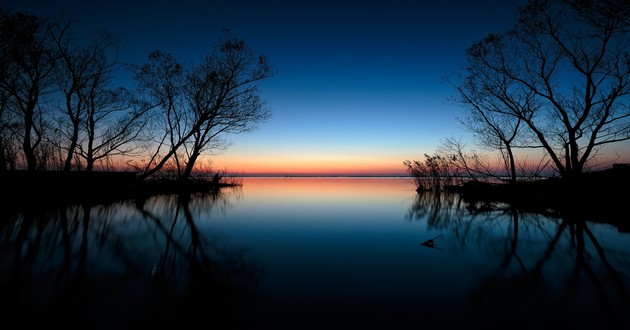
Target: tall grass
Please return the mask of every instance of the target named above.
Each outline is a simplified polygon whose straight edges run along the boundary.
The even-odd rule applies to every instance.
[[[440,191],[448,187],[456,185],[456,177],[449,161],[445,158],[437,155],[431,156],[425,154],[425,158],[424,162],[415,160],[413,161],[406,160],[403,163],[407,171],[412,178],[416,186],[416,191]]]

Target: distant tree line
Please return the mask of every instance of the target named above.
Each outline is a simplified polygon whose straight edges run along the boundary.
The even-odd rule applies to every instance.
[[[11,169],[76,171],[92,171],[96,169],[120,169],[116,159],[126,159],[125,168],[139,171],[139,178],[144,179],[165,171],[182,180],[189,179],[203,153],[227,147],[225,135],[249,132],[270,117],[270,112],[262,99],[258,83],[274,74],[264,55],[255,53],[243,40],[233,37],[227,30],[210,53],[197,64],[183,65],[171,54],[157,50],[149,54],[145,64],[120,63],[116,40],[109,32],[97,31],[86,41],[75,36],[72,31],[75,21],[67,19],[54,19],[0,9],[0,171]],[[134,84],[132,89],[116,85],[117,75],[126,69],[130,70]]]
[[[510,31],[490,34],[467,49],[465,62],[459,73],[448,78],[457,93],[451,100],[462,106],[464,111],[460,121],[466,129],[474,134],[477,144],[484,149],[497,152],[500,166],[491,165],[490,157],[475,151],[467,151],[459,139],[448,138],[434,155],[425,155],[425,160],[405,161],[404,165],[413,176],[428,177],[438,169],[448,169],[448,174],[441,172],[441,177],[499,177],[513,183],[519,178],[535,176],[547,169],[564,178],[580,176],[583,171],[598,161],[598,154],[612,144],[630,140],[630,33],[630,4],[624,0],[583,1],[579,0],[533,0],[521,9],[519,19]],[[538,164],[528,164],[527,159],[518,159],[518,150],[543,150],[543,159]]]

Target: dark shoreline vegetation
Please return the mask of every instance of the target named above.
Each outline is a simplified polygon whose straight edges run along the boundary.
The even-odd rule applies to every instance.
[[[5,202],[8,207],[17,209],[58,207],[70,204],[115,202],[120,200],[143,199],[156,195],[167,194],[218,193],[220,188],[240,185],[237,179],[221,177],[218,173],[216,176],[191,178],[185,181],[167,178],[154,178],[142,180],[138,180],[138,173],[125,171],[89,172],[73,171],[69,172],[55,171],[36,171],[17,170],[13,171],[0,171],[0,184],[2,188]]]
[[[552,177],[529,181],[525,181],[493,183],[474,180],[470,180],[461,184],[445,186],[440,190],[449,193],[460,193],[470,212],[481,212],[507,208],[512,211],[536,213],[557,217],[567,216],[578,219],[606,223],[616,226],[620,232],[630,232],[630,222],[621,215],[626,214],[630,183],[630,164],[616,164],[612,167],[604,170],[581,173],[578,177]],[[419,188],[417,193],[432,193]]]
[[[506,206],[514,210],[552,215],[570,214],[580,214],[582,218],[594,219],[615,225],[622,231],[630,233],[630,223],[619,216],[628,199],[628,187],[630,187],[630,164],[617,164],[609,169],[583,173],[579,176],[571,178],[553,177],[530,181],[492,183],[475,180],[469,180],[460,184],[445,185],[439,192],[461,194],[471,212],[480,212],[493,210]],[[109,172],[101,172],[23,171],[0,171],[0,180],[7,207],[16,209],[56,207],[63,205],[82,203],[102,203],[133,199],[141,200],[155,195],[168,194],[218,193],[221,188],[242,185],[238,177],[200,177],[184,181],[166,178],[154,178],[147,180],[138,180],[136,172],[115,171]],[[426,191],[419,188],[418,193],[434,193],[437,191]]]

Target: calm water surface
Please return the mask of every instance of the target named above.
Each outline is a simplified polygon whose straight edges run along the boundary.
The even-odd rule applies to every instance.
[[[58,328],[125,328],[143,326],[219,326],[223,328],[339,328],[375,326],[382,328],[408,328],[481,326],[487,328],[610,326],[626,320],[630,305],[630,235],[610,225],[575,214],[527,214],[502,205],[471,205],[456,195],[417,194],[410,180],[398,178],[244,178],[243,187],[222,189],[218,195],[158,196],[142,201],[128,201],[104,205],[78,205],[55,210],[31,210],[2,214],[0,250],[2,310],[0,329],[39,326]]]

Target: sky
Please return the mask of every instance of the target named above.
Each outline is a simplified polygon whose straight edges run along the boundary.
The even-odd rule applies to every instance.
[[[457,119],[462,113],[460,107],[447,101],[454,91],[443,79],[445,75],[454,73],[463,61],[466,48],[489,33],[506,31],[517,19],[517,10],[526,1],[496,0],[471,1],[453,0],[431,1],[275,1],[197,1],[189,0],[167,1],[4,0],[10,10],[23,11],[40,16],[59,17],[60,13],[78,20],[74,28],[80,31],[106,30],[117,35],[121,46],[120,62],[140,64],[144,62],[149,52],[157,49],[172,53],[183,63],[199,61],[222,35],[225,28],[234,36],[243,39],[251,48],[266,55],[275,68],[276,74],[261,83],[262,96],[273,116],[253,132],[227,137],[231,142],[227,149],[211,157],[212,168],[247,174],[301,175],[405,175],[404,160],[424,159],[424,153],[432,154],[445,137],[461,138],[466,142],[471,137],[462,128]]]

